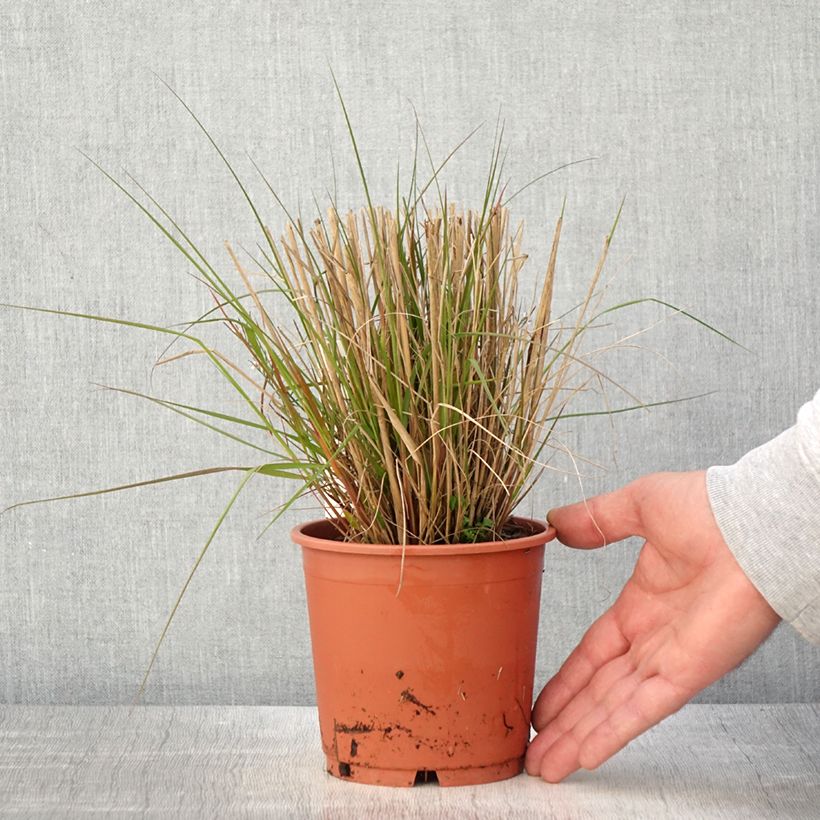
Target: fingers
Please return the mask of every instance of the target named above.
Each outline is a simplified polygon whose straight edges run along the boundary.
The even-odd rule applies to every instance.
[[[635,738],[681,708],[692,697],[689,693],[660,676],[654,676],[644,681],[629,700],[617,708],[603,721],[587,734],[579,750],[577,768],[593,769],[598,767]]]
[[[539,732],[560,713],[565,707],[590,681],[598,670],[605,664],[626,652],[629,646],[610,609],[593,624],[553,678],[545,686],[539,695],[533,708],[532,725]]]
[[[625,700],[639,683],[639,677],[629,655],[622,655],[604,666],[596,673],[589,685],[576,695],[554,720],[546,725],[528,747],[525,760],[525,768],[530,775],[539,775],[544,755],[548,752],[553,755],[553,746],[561,738],[567,736],[577,740],[583,737],[605,719],[612,708]]]
[[[548,521],[556,529],[558,539],[567,546],[582,548],[596,548],[635,535],[642,535],[639,499],[641,495],[635,490],[639,482],[633,482],[613,492],[597,496],[582,502],[551,510],[547,516]]]
[[[571,739],[574,743],[576,755],[580,741],[593,729],[608,716],[611,710],[625,701],[640,683],[641,675],[636,671],[633,660],[627,653],[606,664],[598,670],[588,685],[581,690],[561,711],[557,716],[542,729],[527,749],[525,767],[529,774],[539,775],[545,754],[553,757],[557,752],[560,756],[562,747],[565,752]]]
[[[529,774],[539,775],[547,782],[559,782],[579,768],[595,769],[640,734],[680,708],[689,699],[690,694],[656,674],[642,680],[639,672],[633,671],[620,675],[623,670],[615,668],[623,659],[618,659],[611,664],[612,670],[603,670],[600,676],[604,693],[597,697],[591,686],[580,693],[566,713],[562,713],[535,738],[527,752],[526,769]],[[607,689],[605,685],[605,677],[615,678],[613,685]]]

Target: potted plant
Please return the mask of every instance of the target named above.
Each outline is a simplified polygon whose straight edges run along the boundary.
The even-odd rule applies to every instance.
[[[521,225],[512,230],[502,179],[501,140],[495,142],[482,201],[473,210],[454,206],[439,185],[440,165],[423,184],[414,165],[408,188],[389,209],[372,202],[356,141],[342,101],[366,201],[361,211],[341,213],[334,202],[308,226],[288,213],[284,233],[276,239],[232,166],[209,136],[247,201],[262,235],[258,250],[241,256],[228,247],[234,278],[213,266],[176,221],[145,192],[145,200],[109,175],[186,258],[214,298],[214,308],[183,330],[88,314],[30,308],[156,332],[190,347],[162,361],[199,353],[224,378],[247,412],[237,415],[146,396],[158,404],[265,453],[262,460],[246,467],[216,467],[98,491],[105,492],[212,472],[242,471],[241,480],[199,555],[172,610],[146,671],[146,680],[181,599],[220,526],[247,482],[258,476],[297,480],[298,489],[274,519],[308,492],[319,500],[327,516],[294,528],[291,538],[302,547],[323,747],[330,774],[357,782],[408,785],[434,772],[442,785],[488,782],[520,773],[528,739],[544,545],[554,534],[544,522],[513,515],[547,465],[543,455],[554,427],[588,379],[578,345],[595,320],[599,280],[618,217],[604,240],[596,268],[573,317],[553,318],[551,306],[563,207],[554,230],[547,268],[536,304],[522,309],[516,289],[524,260]],[[199,327],[216,322],[231,332],[246,362],[203,340]]]

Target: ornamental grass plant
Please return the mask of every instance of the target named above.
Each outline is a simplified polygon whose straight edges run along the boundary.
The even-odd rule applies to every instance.
[[[619,208],[576,307],[568,314],[553,316],[552,301],[564,212],[563,205],[552,234],[547,265],[535,305],[521,305],[519,278],[527,258],[523,243],[523,224],[514,225],[503,179],[503,128],[497,131],[481,202],[471,209],[454,204],[441,184],[440,173],[455,151],[437,166],[416,123],[416,151],[410,182],[389,207],[373,202],[347,109],[339,94],[364,192],[364,207],[355,211],[340,211],[333,197],[311,222],[290,213],[258,166],[260,177],[286,218],[283,231],[275,233],[224,153],[182,100],[233,176],[257,224],[260,239],[256,249],[238,251],[228,244],[224,263],[211,263],[176,219],[132,179],[122,183],[91,160],[140,209],[186,259],[198,281],[210,292],[214,306],[194,322],[172,328],[118,318],[40,308],[28,309],[115,324],[165,335],[171,342],[159,361],[165,365],[195,354],[215,369],[245,412],[236,414],[129,391],[247,446],[253,457],[246,466],[218,466],[58,498],[74,498],[221,472],[242,472],[241,479],[197,558],[160,637],[148,670],[198,566],[244,486],[254,477],[295,480],[297,489],[267,526],[304,495],[312,495],[335,524],[340,539],[368,544],[429,545],[501,540],[519,535],[511,521],[513,512],[532,489],[560,446],[552,433],[561,420],[582,414],[569,410],[578,394],[607,380],[581,343],[604,316],[623,308],[647,299],[601,308],[601,274],[621,212]],[[431,173],[422,180],[418,160],[420,144],[430,159]],[[204,331],[216,324],[227,344],[205,342]],[[281,319],[283,304],[292,318],[288,324]],[[616,411],[649,406],[637,402]]]

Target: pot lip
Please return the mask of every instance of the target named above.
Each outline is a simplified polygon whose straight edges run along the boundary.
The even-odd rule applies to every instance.
[[[331,519],[324,518],[302,523],[291,530],[291,539],[303,548],[328,552],[369,555],[410,556],[444,556],[510,552],[541,546],[555,538],[556,532],[550,525],[539,519],[514,516],[508,519],[512,522],[523,525],[532,530],[530,534],[513,539],[485,542],[458,544],[420,545],[368,544],[341,541],[328,537],[336,531]]]

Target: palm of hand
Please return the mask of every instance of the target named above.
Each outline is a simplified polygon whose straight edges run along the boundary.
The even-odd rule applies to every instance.
[[[726,545],[710,510],[703,473],[671,473],[647,476],[617,492],[559,510],[549,517],[563,542],[573,546],[592,547],[638,534],[646,539],[634,571],[614,605],[596,621],[536,701],[532,724],[539,733],[527,750],[526,771],[555,783],[579,768],[594,769],[638,735],[684,705],[694,695],[740,663],[771,633],[779,619],[742,571]]]

